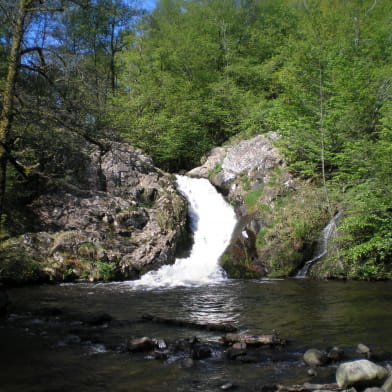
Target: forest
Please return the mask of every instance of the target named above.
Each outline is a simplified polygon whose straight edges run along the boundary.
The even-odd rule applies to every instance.
[[[343,205],[347,214],[341,225],[342,235],[339,239],[339,257],[350,261],[351,277],[365,279],[392,278],[392,2],[386,0],[159,0],[154,10],[143,10],[143,2],[119,0],[0,0],[0,193],[1,239],[22,233],[30,220],[24,209],[38,194],[63,182],[81,150],[92,144],[105,151],[109,141],[126,140],[152,157],[156,166],[170,173],[195,168],[210,149],[234,139],[243,139],[274,130],[281,136],[276,143],[284,155],[291,173],[320,188],[331,215],[338,205]]]

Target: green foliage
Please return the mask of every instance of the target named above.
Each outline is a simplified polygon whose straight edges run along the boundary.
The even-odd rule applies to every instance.
[[[390,278],[392,275],[392,212],[390,206],[390,194],[383,193],[374,179],[373,181],[366,182],[355,188],[355,193],[349,192],[348,197],[347,216],[343,221],[339,229],[340,233],[338,239],[339,255],[335,255],[345,264],[349,276],[353,278],[368,279],[377,279]],[[374,191],[375,187],[381,190]]]
[[[255,213],[262,217],[266,224],[258,233],[256,239],[256,246],[259,257],[268,267],[270,277],[289,276],[296,272],[303,262],[311,258],[315,242],[329,218],[323,195],[322,189],[308,185],[298,186],[295,191],[285,190],[283,186],[277,185],[285,182],[278,176],[283,173],[277,171],[271,185],[267,184],[263,187],[254,191],[249,191],[244,197],[248,213]]]
[[[115,263],[110,263],[102,261],[96,261],[95,266],[94,273],[93,271],[92,277],[96,280],[109,280],[114,278],[116,267]]]

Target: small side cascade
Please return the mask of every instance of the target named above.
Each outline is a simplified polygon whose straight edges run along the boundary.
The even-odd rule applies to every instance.
[[[338,211],[330,220],[323,230],[317,243],[317,247],[315,252],[315,256],[311,259],[305,262],[304,266],[298,271],[295,277],[298,278],[304,278],[307,274],[310,267],[313,263],[323,258],[327,254],[328,250],[328,245],[329,241],[336,229],[336,221],[339,217],[343,211]]]

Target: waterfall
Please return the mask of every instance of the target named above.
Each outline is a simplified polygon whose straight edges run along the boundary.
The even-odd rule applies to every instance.
[[[336,228],[336,222],[337,218],[341,215],[341,211],[338,211],[330,220],[323,230],[317,243],[317,246],[314,257],[306,262],[302,268],[298,271],[295,277],[298,278],[304,278],[306,275],[310,267],[314,262],[319,260],[327,254],[328,250],[328,243]]]
[[[190,226],[194,234],[194,243],[188,258],[178,258],[173,265],[166,265],[155,271],[151,271],[141,277],[141,279],[131,283],[136,287],[153,288],[162,287],[188,286],[215,283],[225,279],[225,274],[219,264],[219,258],[229,244],[236,222],[235,212],[231,207],[216,190],[208,180],[191,178],[184,176],[176,176],[179,191],[185,196],[189,203]]]

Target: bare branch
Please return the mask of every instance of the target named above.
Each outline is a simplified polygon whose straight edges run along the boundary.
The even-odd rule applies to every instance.
[[[377,4],[379,0],[374,0],[374,2],[372,6],[365,12],[365,16],[366,15],[374,9]]]
[[[44,78],[52,85],[54,85],[54,83],[53,82],[43,70],[39,68],[32,67],[26,64],[22,64],[21,63],[20,68],[26,69],[28,70],[39,74]]]
[[[39,7],[35,8],[29,8],[25,11],[29,13],[34,12],[64,12],[64,8],[44,8]]]

